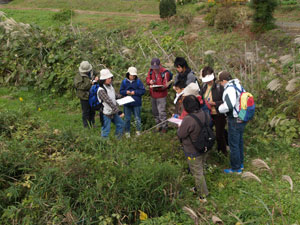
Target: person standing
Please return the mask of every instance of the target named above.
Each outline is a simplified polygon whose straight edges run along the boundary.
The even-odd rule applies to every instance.
[[[103,104],[103,122],[101,130],[101,136],[105,138],[107,138],[109,135],[111,127],[111,122],[113,122],[114,123],[116,127],[115,134],[119,139],[123,134],[124,123],[122,119],[120,118],[124,116],[124,115],[119,109],[117,104],[116,99],[123,97],[122,96],[115,92],[115,90],[113,86],[112,85],[113,74],[107,69],[102,69],[100,72],[100,77],[99,86],[100,86],[97,93],[98,99],[100,99]]]
[[[168,83],[170,79],[170,74],[161,64],[159,59],[154,57],[151,61],[151,66],[148,72],[147,79],[146,77],[146,82],[150,89],[150,93],[152,106],[152,113],[155,119],[156,124],[160,124],[159,128],[158,126],[158,131],[162,131],[160,132],[165,133],[167,132],[167,122],[163,122],[167,120],[167,118],[166,107],[168,91]]]
[[[212,68],[208,66],[206,66],[201,70],[200,75],[201,80],[202,78],[203,85],[202,85],[200,90],[200,94],[204,100],[205,100],[210,104],[211,108],[211,116],[213,121],[213,125],[214,125],[216,129],[216,133],[217,147],[218,151],[223,153],[226,157],[227,151],[226,146],[227,148],[226,140],[227,138],[225,134],[226,134],[225,128],[226,122],[226,116],[218,111],[218,107],[223,103],[222,96],[223,96],[224,88],[221,84],[217,84],[216,85],[214,72]]]
[[[218,109],[220,113],[226,113],[228,120],[228,135],[230,151],[230,160],[231,168],[223,170],[226,173],[235,173],[240,174],[244,167],[244,156],[243,139],[243,135],[246,123],[238,118],[239,103],[240,93],[236,89],[242,90],[243,89],[238,79],[232,79],[230,73],[224,71],[219,74],[219,80],[221,85],[224,86],[224,91],[222,99],[223,99],[223,103],[220,105]]]
[[[76,95],[80,100],[82,112],[82,117],[83,125],[86,129],[87,128],[94,126],[95,122],[95,112],[91,107],[89,104],[89,92],[93,82],[93,78],[92,65],[87,61],[82,61],[79,68],[79,72],[74,78],[74,85],[76,89]],[[96,82],[98,78],[96,76],[95,80]]]
[[[137,69],[134,67],[129,67],[127,72],[126,74],[126,78],[122,81],[120,89],[120,94],[123,96],[131,96],[135,101],[131,103],[128,103],[124,105],[125,122],[125,135],[126,137],[130,137],[130,128],[131,114],[133,114],[135,119],[136,125],[136,135],[140,135],[141,129],[141,115],[142,97],[145,93],[145,89],[143,84],[142,82],[138,77],[137,73]]]
[[[183,146],[183,150],[186,157],[191,172],[195,178],[196,190],[199,196],[199,200],[202,202],[206,202],[205,197],[209,194],[206,182],[204,175],[203,170],[207,155],[207,153],[199,153],[194,146],[193,142],[195,142],[199,136],[203,128],[192,116],[192,115],[196,117],[200,120],[203,125],[206,124],[208,127],[211,119],[208,114],[201,109],[200,103],[196,96],[192,95],[189,95],[184,98],[183,103],[184,109],[187,111],[188,115],[184,117],[180,126],[178,129],[177,134]]]
[[[178,73],[176,75],[174,81],[174,83],[177,83],[178,81],[182,81],[186,84],[184,85],[187,86],[191,83],[196,83],[198,84],[196,76],[195,77],[194,73],[188,65],[187,61],[184,58],[180,57],[176,57],[175,61],[174,62],[174,66],[176,69]],[[175,91],[175,88],[174,89]]]

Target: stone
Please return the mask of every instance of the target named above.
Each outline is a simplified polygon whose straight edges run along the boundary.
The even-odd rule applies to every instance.
[[[269,60],[270,63],[276,64],[278,61],[277,59],[271,58]]]
[[[300,37],[299,37],[295,39],[294,42],[295,44],[300,45]]]
[[[293,57],[289,54],[290,55],[285,55],[280,57],[279,59],[282,64],[285,65],[293,61]]]
[[[211,55],[216,53],[216,51],[212,50],[208,50],[203,53],[206,55]]]

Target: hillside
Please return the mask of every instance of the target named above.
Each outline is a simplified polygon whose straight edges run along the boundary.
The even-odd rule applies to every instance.
[[[18,23],[1,13],[0,38],[0,190],[0,224],[197,224],[214,224],[216,216],[226,224],[299,224],[300,170],[299,166],[300,102],[299,84],[300,66],[300,44],[297,30],[277,28],[258,35],[250,31],[248,16],[242,17],[246,6],[234,7],[240,13],[237,26],[224,31],[192,19],[194,15],[184,16],[186,11],[193,12],[200,5],[192,4],[179,8],[178,16],[168,20],[140,20],[136,23],[119,15],[111,20],[95,25],[101,15],[75,14],[73,22],[69,16],[70,11],[59,11],[23,10],[28,13],[22,15],[22,11],[6,8],[7,15],[16,16],[17,22],[34,23],[29,25]],[[205,173],[210,193],[205,204],[199,202],[190,190],[194,184],[193,177],[187,171],[187,164],[176,135],[176,127],[170,128],[166,134],[146,132],[139,137],[116,139],[112,136],[106,141],[100,137],[100,121],[96,116],[96,127],[88,130],[82,129],[80,104],[73,87],[73,79],[81,61],[86,60],[91,62],[96,72],[105,67],[109,68],[114,75],[114,84],[117,91],[128,66],[137,66],[140,79],[144,82],[152,57],[159,57],[164,65],[174,72],[173,61],[176,56],[184,56],[197,75],[205,65],[211,65],[216,71],[227,70],[240,79],[246,89],[255,95],[256,109],[255,119],[247,124],[245,134],[245,172],[252,172],[255,176],[226,175],[221,171],[229,166],[229,159],[217,153],[215,147],[210,153]],[[119,1],[99,7],[89,0],[83,7],[81,1],[74,1],[72,9],[112,12],[132,12],[156,14],[158,1]],[[62,1],[22,1],[15,0],[8,6],[65,9]],[[143,131],[154,126],[148,90],[143,98],[142,117]],[[168,115],[172,115],[174,92],[169,90]],[[204,8],[197,11],[203,18],[210,6],[205,3]],[[287,22],[298,21],[297,13],[291,10],[293,19],[281,19]],[[61,21],[53,19],[54,15],[65,16]],[[76,25],[70,26],[77,18],[81,18]],[[255,163],[254,159],[262,159],[264,163]],[[81,21],[84,15],[87,22]]]

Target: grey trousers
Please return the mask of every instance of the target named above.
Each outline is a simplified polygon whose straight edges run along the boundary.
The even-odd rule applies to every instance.
[[[195,184],[199,195],[203,197],[207,196],[209,193],[207,187],[206,182],[203,171],[204,165],[205,162],[207,157],[207,153],[206,153],[197,157],[189,159],[187,159],[190,170],[193,175],[195,179]]]
[[[167,120],[166,107],[166,97],[162,98],[152,98],[151,96],[152,109],[152,113],[154,117],[156,124],[158,124],[166,120]],[[166,129],[167,127],[167,122],[165,123],[164,123],[159,127]]]

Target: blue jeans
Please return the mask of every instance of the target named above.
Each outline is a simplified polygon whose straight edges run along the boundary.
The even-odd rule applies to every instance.
[[[111,123],[112,122],[114,123],[116,127],[115,134],[117,137],[121,137],[123,134],[124,122],[118,114],[115,114],[110,117],[103,114],[103,122],[101,130],[101,136],[104,137],[108,137],[109,133],[110,133]]]
[[[141,131],[141,106],[124,106],[125,122],[125,132],[130,132],[130,126],[131,116],[133,112],[133,114],[135,119],[136,125],[136,129],[137,131]]]
[[[228,136],[230,151],[230,158],[231,168],[235,170],[240,169],[242,164],[244,163],[244,158],[243,141],[243,137],[244,129],[246,124],[245,122],[239,123],[237,122],[237,118],[228,118]]]

